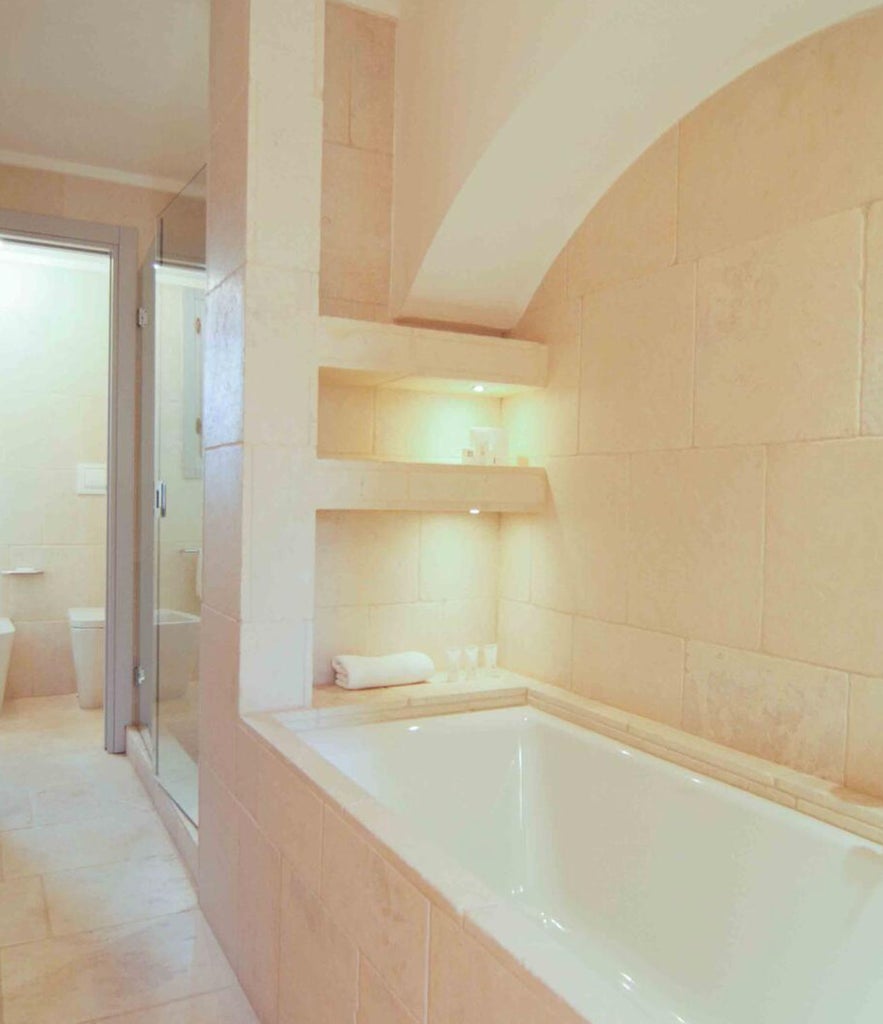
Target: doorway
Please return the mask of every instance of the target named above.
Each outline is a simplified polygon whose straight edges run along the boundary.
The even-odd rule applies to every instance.
[[[142,268],[141,393],[141,539],[140,640],[142,672],[141,713],[159,784],[194,825],[198,824],[198,712],[203,510],[202,351],[205,310],[205,171],[204,167],[159,216],[153,252]]]
[[[135,478],[135,330],[136,236],[133,230],[0,210],[0,496],[0,617],[10,623],[11,651],[2,682],[10,697],[77,693],[82,707],[104,707],[105,749],[122,753],[133,711]]]

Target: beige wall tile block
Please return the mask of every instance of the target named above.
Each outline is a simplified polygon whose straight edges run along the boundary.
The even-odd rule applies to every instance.
[[[865,260],[866,282],[865,286],[864,329],[862,367],[862,416],[861,429],[864,434],[883,435],[883,203],[876,203],[871,206],[867,216]]]
[[[470,427],[500,427],[501,405],[500,399],[470,395],[465,396],[437,395],[396,388],[380,388],[377,392],[375,408],[375,453],[380,457],[400,460],[460,463],[462,450],[470,446]]]
[[[220,123],[234,100],[248,86],[249,5],[246,0],[212,0],[209,51],[209,90],[210,124],[213,129]]]
[[[283,967],[280,975],[279,1024],[335,1024],[352,1020],[356,1009],[359,965],[358,950],[352,941],[333,920],[324,903],[305,887],[294,872],[286,872],[283,878],[281,922],[280,958]]]
[[[685,641],[678,637],[580,617],[575,617],[574,624],[573,688],[578,693],[625,710],[676,726],[680,726],[683,685]]]
[[[499,582],[499,597],[524,602],[530,601],[531,542],[534,517],[526,515],[502,515],[500,519]]]
[[[571,614],[576,610],[577,599],[583,580],[583,569],[580,548],[584,538],[580,530],[574,527],[573,518],[559,511],[556,503],[550,503],[545,512],[535,518],[531,531],[530,552],[531,563],[530,576],[530,601],[537,606]]]
[[[359,977],[358,1010],[355,1024],[417,1024],[417,1021],[385,986],[380,976],[365,957],[361,957],[359,964]]]
[[[681,259],[694,257],[830,212],[858,205],[883,195],[883,170],[879,157],[883,144],[879,54],[883,39],[883,15],[876,11],[815,36],[759,65],[710,98],[681,122],[678,252]]]
[[[498,550],[500,516],[495,514],[425,514],[420,517],[420,599],[428,601],[495,597],[497,592]]]
[[[548,305],[522,318],[517,337],[546,344],[548,351],[548,386],[534,396],[539,403],[541,419],[537,441],[542,454],[552,456],[576,454],[578,439],[580,353],[580,306],[577,299]]]
[[[245,543],[242,592],[243,618],[262,623],[310,618],[313,612],[315,541],[315,518],[305,483],[310,469],[310,460],[301,453],[280,445],[256,445],[247,449],[250,490],[243,512]]]
[[[371,951],[371,959],[387,986],[417,1018],[421,1020],[425,1009],[427,974],[426,952],[429,923],[429,905],[425,898],[389,864],[367,845],[357,832],[326,806],[324,818],[322,893],[323,899],[331,913],[360,948]]]
[[[319,388],[318,427],[318,453],[320,457],[333,455],[360,456],[370,455],[373,451],[374,439],[374,416],[375,390],[371,388],[342,386],[322,383]]]
[[[308,703],[311,668],[311,643],[312,621],[297,619],[267,622],[243,622],[240,631],[241,644],[239,706],[242,713],[270,710]]]
[[[344,247],[333,247],[323,239],[320,257],[320,287],[324,312],[330,312],[325,308],[330,300],[347,300],[377,308],[388,305],[390,268],[390,248],[378,245],[358,252]]]
[[[633,625],[750,648],[758,645],[760,637],[764,511],[764,452],[759,447],[642,454],[631,456],[631,562],[629,572],[629,622]]]
[[[322,245],[335,250],[343,249],[360,252],[374,248],[389,249],[392,188],[391,155],[325,143],[322,169]]]
[[[396,24],[393,20],[375,16],[365,11],[353,11],[353,36],[350,105],[350,137],[352,145],[362,149],[378,151],[391,154],[393,150]]]
[[[683,728],[729,747],[838,782],[843,781],[846,740],[848,681],[846,674],[764,655],[692,642],[687,645]]]
[[[590,212],[567,246],[568,295],[576,296],[671,265],[675,258],[677,213],[678,129],[674,127],[647,149],[617,180]]]
[[[395,604],[373,606],[369,610],[369,635],[365,654],[380,655],[392,652],[411,649],[427,653],[439,668],[442,664],[445,630],[442,618],[446,602]],[[469,642],[458,638],[460,643]]]
[[[257,819],[260,795],[259,784],[259,772],[263,746],[253,731],[240,720],[236,724],[235,738],[236,785],[233,793],[237,801],[250,813],[253,818]]]
[[[628,456],[582,456],[564,459],[549,459],[547,469],[552,507],[557,518],[563,560],[559,558],[560,571],[569,573],[576,610],[586,615],[602,617],[609,620],[625,620],[627,612],[628,559],[629,543],[629,479]],[[555,565],[554,561],[544,566],[538,558],[533,558],[533,599],[537,601],[544,574]]]
[[[236,767],[235,760],[235,740],[238,712],[239,627],[236,621],[214,611],[206,604],[201,611],[200,636],[199,737],[199,754],[214,770],[225,787],[232,792],[235,788]]]
[[[684,264],[583,298],[579,451],[625,451],[683,447],[691,444],[694,337],[694,267]]]
[[[288,864],[312,890],[318,892],[320,882],[321,862],[322,805],[317,795],[303,783],[289,763],[266,748],[261,746],[258,771],[258,821],[267,838],[280,852]]]
[[[883,723],[883,678],[850,676],[849,714],[845,783],[847,787],[883,798]]]
[[[0,947],[44,939],[49,933],[49,924],[41,877],[35,876],[15,878],[0,882]]]
[[[276,1024],[278,1007],[280,915],[282,862],[279,851],[260,830],[247,813],[240,811],[238,875],[237,879],[238,903],[239,955],[236,974],[262,1024]]]
[[[467,934],[448,916],[433,907],[431,923],[429,1005],[428,1024],[506,1024],[517,1021],[521,1024],[552,1024],[553,1016],[545,1010],[538,997],[496,960],[488,950]]]
[[[67,610],[72,607],[97,606],[104,603],[104,569],[105,559],[103,547],[70,545],[60,546],[11,546],[9,550],[11,560],[15,566],[30,566],[46,570],[42,576],[7,581],[6,612],[14,622],[53,621],[58,623],[67,621]]]
[[[850,441],[772,447],[769,451],[767,506],[763,647],[772,653],[868,675],[883,675],[883,645],[881,641],[881,610],[883,606],[883,519],[879,514],[879,497],[883,483],[883,439],[858,439]]]
[[[242,565],[241,546],[242,539],[243,467],[243,448],[237,445],[206,450],[204,462],[205,512],[204,525],[203,602],[233,619],[239,618]]]
[[[280,978],[279,1015],[280,1024],[334,1024],[352,1019],[358,997],[359,951],[335,923],[322,901],[302,885],[294,872],[288,871],[283,878],[281,958],[285,967]]]
[[[412,602],[419,599],[420,516],[415,513],[393,512],[323,512],[317,516],[316,604],[321,607],[349,605],[391,604]]]
[[[326,6],[325,20],[323,103],[323,137],[326,142],[334,142],[346,145],[350,144],[350,99],[353,38],[353,9],[342,4],[328,2]]]
[[[201,759],[199,769],[199,818],[200,822],[198,884],[200,906],[226,955],[235,969],[238,963],[239,947],[238,903],[236,880],[238,876],[240,810],[233,797],[205,761]]]
[[[244,274],[240,271],[231,275],[206,296],[206,334],[204,351],[203,406],[203,439],[206,447],[242,441],[243,433],[244,342]]]
[[[861,335],[862,212],[856,210],[803,225],[785,233],[731,249],[722,254],[698,262],[695,438],[698,446],[843,436],[858,433]]]
[[[291,55],[272,47],[263,50],[259,60],[270,65],[273,72],[266,78],[253,79],[249,87],[248,162],[247,179],[247,250],[249,259],[283,268],[318,271],[321,227],[322,106],[320,100],[303,97],[292,77],[297,66]],[[280,168],[290,169],[290,173],[280,173]]]
[[[243,91],[229,107],[225,115],[211,136],[209,162],[206,236],[207,254],[207,287],[209,291],[218,285],[231,273],[242,265],[245,259],[246,235],[247,137],[247,97]]]
[[[389,321],[389,312],[385,301],[381,304],[370,302],[361,302],[322,295],[320,305],[320,313],[325,316],[331,316],[379,322]]]
[[[334,674],[331,663],[335,656],[341,654],[365,654],[369,651],[371,642],[371,610],[368,606],[360,607],[317,607],[315,611],[313,645],[314,674],[313,681],[317,684],[333,683]]]
[[[513,601],[503,600],[499,602],[498,627],[499,662],[505,668],[531,676],[544,682],[567,688],[571,685],[573,616],[567,614]]]

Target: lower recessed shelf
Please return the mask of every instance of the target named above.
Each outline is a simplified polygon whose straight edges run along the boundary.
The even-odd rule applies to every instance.
[[[482,466],[386,462],[369,460],[319,459],[316,508],[323,510],[485,511],[490,512],[535,513],[544,507],[547,489],[545,469],[532,467]]]

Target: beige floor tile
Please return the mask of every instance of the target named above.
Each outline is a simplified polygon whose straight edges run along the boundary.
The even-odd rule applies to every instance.
[[[40,877],[28,877],[7,880],[0,883],[0,946],[4,946],[33,941],[47,937],[49,932],[43,888]],[[0,1011],[2,1011],[2,998],[0,998]]]
[[[91,818],[87,821],[43,826],[7,832],[0,835],[0,854],[5,878],[43,873],[117,862],[133,857],[168,856],[174,851],[163,827],[154,812],[134,810],[102,817]]]
[[[186,912],[141,923],[9,947],[0,952],[0,978],[4,999],[4,1024],[77,1024],[231,986],[235,978],[209,929],[198,912]]]
[[[0,792],[0,831],[27,827],[33,824],[33,815],[31,801],[29,793],[20,787],[1,787]]]
[[[33,811],[33,825],[38,826],[80,821],[90,818],[105,816],[134,809],[147,810],[151,807],[149,798],[134,773],[128,773],[117,778],[82,780],[37,789],[32,793]]]
[[[192,909],[196,906],[196,895],[183,866],[176,856],[128,860],[113,864],[104,864],[48,874],[43,877],[52,935],[58,936],[162,916]]]
[[[111,1017],[101,1017],[101,1024],[258,1024],[258,1020],[238,986],[228,989],[166,1004],[162,1006]]]

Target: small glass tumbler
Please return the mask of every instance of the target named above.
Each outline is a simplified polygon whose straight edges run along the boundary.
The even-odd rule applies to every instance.
[[[499,676],[499,671],[497,662],[498,652],[497,644],[485,644],[482,649],[483,657],[483,663],[488,675],[494,677]]]
[[[458,647],[446,650],[447,678],[448,682],[455,682],[459,681],[461,675],[462,653]]]
[[[467,646],[464,651],[465,656],[466,678],[471,681],[477,678],[479,659],[479,650],[478,646]]]

